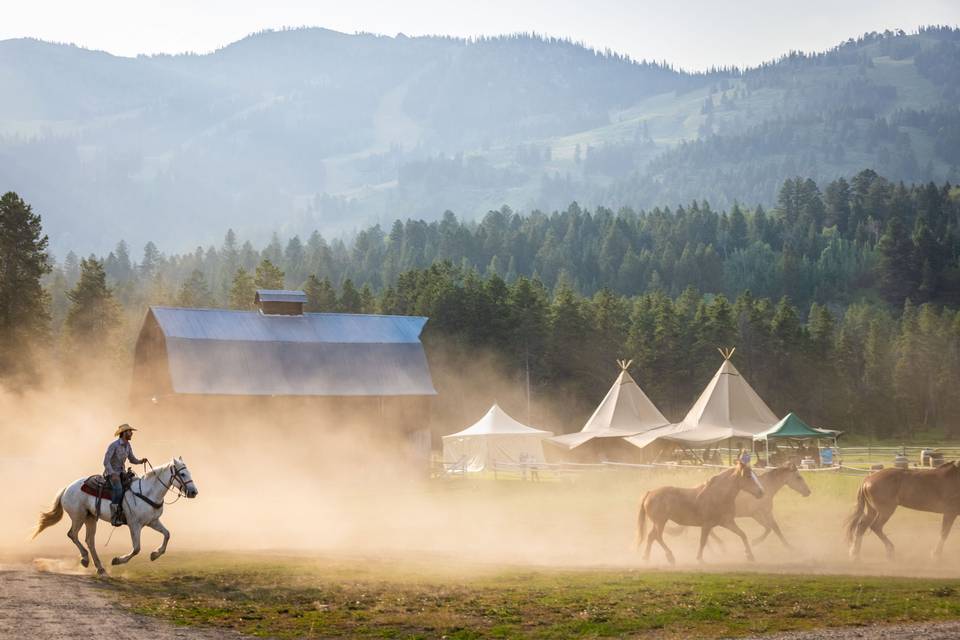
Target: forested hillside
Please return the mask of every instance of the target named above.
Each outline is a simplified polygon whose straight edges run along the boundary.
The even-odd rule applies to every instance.
[[[448,211],[432,222],[417,219],[397,220],[386,230],[378,225],[358,231],[351,241],[325,238],[320,232],[283,238],[277,235],[260,249],[230,230],[219,245],[198,246],[193,252],[164,256],[152,241],[134,255],[123,240],[102,259],[107,274],[125,302],[171,301],[184,282],[201,277],[208,294],[203,303],[213,306],[229,305],[229,292],[239,268],[252,273],[264,258],[285,273],[284,286],[300,288],[311,274],[339,288],[346,280],[377,293],[395,284],[402,273],[447,261],[465,273],[496,274],[510,282],[522,275],[539,281],[551,292],[562,282],[588,296],[602,289],[629,296],[659,291],[675,297],[690,287],[707,294],[724,294],[732,299],[747,289],[757,296],[776,298],[786,296],[805,309],[813,302],[841,307],[862,300],[887,302],[899,308],[907,301],[960,305],[960,189],[950,185],[894,183],[868,169],[848,181],[842,178],[820,186],[809,178],[795,177],[782,183],[773,208],[739,206],[719,211],[705,201],[675,208],[588,210],[574,203],[559,211],[521,215],[506,208],[489,212],[478,222],[462,221]],[[63,293],[79,276],[79,260],[72,251],[54,272],[54,317],[62,315]]]
[[[104,229],[139,246],[150,239],[169,249],[214,241],[228,226],[261,243],[275,231],[287,237],[320,229],[328,238],[409,217],[435,222],[448,209],[467,222],[506,205],[519,212],[563,210],[572,200],[589,210],[627,206],[636,210],[703,200],[728,211],[736,202],[773,207],[782,181],[801,174],[823,184],[869,166],[893,181],[958,183],[960,30],[928,27],[916,33],[869,34],[822,53],[792,53],[755,69],[721,69],[694,75],[659,63],[635,62],[615,53],[593,51],[567,41],[523,35],[465,41],[452,38],[348,35],[317,28],[258,33],[208,55],[118,57],[70,46],[27,40],[0,41],[0,74],[6,90],[0,105],[0,182],[42,209],[54,252],[105,250]]]
[[[437,222],[397,221],[388,233],[376,226],[359,232],[351,242],[327,241],[320,233],[273,240],[261,249],[229,230],[220,246],[199,247],[191,253],[164,255],[152,241],[135,258],[124,241],[106,256],[79,259],[72,253],[44,276],[43,313],[34,312],[30,342],[55,351],[63,364],[92,348],[110,366],[128,367],[133,340],[149,304],[250,309],[255,288],[303,287],[312,311],[417,314],[430,317],[425,340],[434,353],[468,362],[478,354],[490,354],[506,374],[521,380],[529,363],[534,392],[569,405],[567,429],[575,428],[608,386],[616,358],[633,358],[635,376],[668,417],[679,418],[717,367],[716,346],[737,346],[736,364],[779,414],[793,409],[812,422],[865,434],[954,433],[960,423],[960,404],[951,386],[960,373],[960,190],[947,184],[896,184],[868,170],[820,187],[809,178],[792,178],[782,183],[775,206],[716,210],[705,202],[670,210],[587,210],[573,203],[561,211],[524,216],[505,210],[491,211],[478,223],[462,222],[448,212]],[[12,193],[3,200],[12,212],[23,209]],[[26,303],[10,287],[13,308]]]

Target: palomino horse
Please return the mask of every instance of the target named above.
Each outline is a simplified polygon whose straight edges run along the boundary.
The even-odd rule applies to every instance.
[[[868,527],[884,542],[888,559],[894,559],[894,545],[884,533],[883,528],[898,506],[943,515],[939,542],[932,553],[933,557],[940,557],[945,541],[960,510],[960,460],[942,464],[934,469],[909,469],[889,468],[874,473],[866,477],[857,493],[857,505],[847,521],[847,539],[850,544],[850,554],[853,559],[859,558],[863,535]]]
[[[787,548],[791,548],[773,515],[773,500],[776,494],[786,485],[804,497],[809,497],[811,491],[799,471],[795,463],[791,462],[771,469],[759,475],[759,480],[764,490],[764,496],[757,498],[744,494],[738,495],[735,501],[735,517],[751,517],[764,527],[764,532],[752,544],[759,544],[773,531]]]
[[[644,554],[644,559],[648,559],[653,541],[657,541],[664,550],[670,563],[675,563],[674,555],[664,542],[663,533],[668,519],[682,526],[701,526],[700,542],[697,559],[702,560],[703,550],[712,529],[719,525],[736,533],[742,540],[748,560],[754,560],[746,535],[735,523],[735,500],[741,490],[757,498],[764,496],[764,490],[755,474],[748,465],[738,461],[734,467],[710,478],[707,482],[695,488],[663,487],[648,492],[641,501],[637,524],[638,528],[637,549],[644,540],[646,518],[649,517],[653,525]]]
[[[129,491],[124,496],[123,508],[131,534],[132,549],[129,554],[113,558],[112,565],[124,564],[140,552],[140,532],[145,525],[163,535],[162,544],[149,555],[152,561],[164,554],[171,534],[159,520],[163,510],[163,501],[168,491],[175,487],[188,498],[196,498],[198,491],[189,471],[181,457],[153,469],[140,478],[134,480]],[[106,573],[95,548],[95,538],[98,518],[109,522],[111,518],[109,499],[102,501],[98,514],[97,509],[97,498],[81,491],[85,479],[79,479],[62,490],[57,496],[51,509],[41,515],[33,536],[35,537],[46,528],[60,521],[65,510],[72,520],[67,535],[81,552],[80,562],[84,567],[88,567],[91,554],[99,575]],[[85,537],[89,552],[78,539],[79,528],[85,525]],[[140,494],[148,500],[135,496],[134,492]]]

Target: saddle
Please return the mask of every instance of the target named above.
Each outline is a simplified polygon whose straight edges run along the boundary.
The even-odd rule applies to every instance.
[[[109,481],[104,475],[92,475],[87,478],[81,487],[81,491],[95,497],[110,499],[112,498],[112,489]],[[128,491],[132,482],[137,476],[131,469],[121,473],[121,481],[124,494]]]

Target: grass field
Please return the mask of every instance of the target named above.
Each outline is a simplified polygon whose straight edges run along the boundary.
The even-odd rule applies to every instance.
[[[270,637],[414,637],[435,638],[522,637],[547,638],[655,635],[659,637],[725,637],[789,630],[908,621],[928,621],[960,617],[960,579],[907,578],[750,573],[741,571],[700,573],[650,570],[572,570],[468,564],[461,558],[390,559],[386,558],[208,554],[182,554],[157,564],[133,564],[113,583],[124,603],[136,611],[186,625],[209,625]]]
[[[927,556],[939,533],[937,516],[900,510],[887,527],[898,548],[899,562],[888,563],[876,538],[865,539],[863,564],[848,561],[841,525],[862,478],[829,473],[811,473],[806,476],[814,495],[806,499],[787,489],[777,497],[777,517],[795,548],[788,550],[772,537],[755,548],[757,563],[745,563],[739,541],[724,532],[725,548],[708,547],[705,566],[695,563],[696,530],[668,538],[680,564],[670,569],[656,546],[648,564],[632,550],[637,500],[645,489],[663,484],[694,485],[709,473],[617,470],[540,483],[486,479],[431,483],[413,496],[398,492],[372,504],[358,496],[336,511],[341,521],[313,524],[318,536],[326,527],[344,527],[339,542],[293,552],[200,553],[174,544],[168,556],[153,564],[140,557],[115,572],[111,584],[128,608],[180,624],[216,626],[270,637],[523,637],[546,638],[619,636],[720,637],[812,628],[960,618],[960,565],[956,560],[957,539],[950,539],[943,562],[934,562]],[[296,524],[277,521],[261,542],[282,539],[282,527]],[[741,524],[752,538],[760,529],[749,519]]]

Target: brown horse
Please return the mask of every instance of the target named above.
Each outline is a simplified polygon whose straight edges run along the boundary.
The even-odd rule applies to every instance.
[[[773,498],[786,485],[804,497],[809,497],[811,491],[799,471],[795,463],[790,462],[770,469],[757,475],[765,494],[760,499],[742,492],[735,499],[735,518],[751,517],[764,527],[764,532],[751,543],[756,545],[764,541],[772,530],[789,549],[790,545],[783,534],[773,514]],[[684,527],[667,528],[668,534],[675,535],[683,533]],[[713,531],[709,537],[723,547],[723,542]]]
[[[894,545],[884,533],[883,528],[898,506],[943,515],[940,539],[932,555],[938,558],[942,553],[944,543],[960,510],[960,460],[943,464],[934,469],[907,469],[889,468],[874,473],[866,477],[857,493],[857,505],[847,521],[847,539],[850,544],[850,556],[858,560],[864,533],[868,527],[881,539],[885,546],[888,559],[894,559]]]
[[[763,497],[764,490],[750,466],[737,462],[736,466],[713,477],[701,485],[693,488],[663,487],[648,492],[641,501],[637,524],[638,529],[637,548],[642,544],[645,534],[645,523],[648,516],[653,525],[644,554],[644,560],[649,559],[652,544],[655,539],[664,550],[670,563],[676,563],[673,554],[664,542],[663,533],[668,519],[682,526],[701,526],[700,542],[697,559],[702,560],[703,550],[712,529],[718,525],[726,528],[738,535],[742,540],[748,560],[754,560],[746,535],[735,523],[735,500],[740,491],[744,491],[757,498]]]

